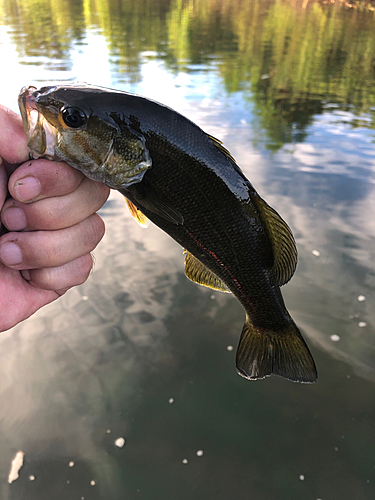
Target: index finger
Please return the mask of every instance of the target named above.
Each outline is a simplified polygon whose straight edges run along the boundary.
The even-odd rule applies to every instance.
[[[0,156],[9,164],[19,164],[26,161],[29,157],[29,152],[27,146],[27,139],[23,127],[21,117],[6,107],[0,104],[0,128],[1,132],[0,137]]]
[[[34,202],[34,201],[55,196],[60,196],[68,194],[75,190],[81,183],[84,177],[82,173],[70,166],[64,162],[59,162],[43,159],[31,160],[19,166],[11,176],[8,183],[9,191],[13,199],[17,200],[23,203]]]

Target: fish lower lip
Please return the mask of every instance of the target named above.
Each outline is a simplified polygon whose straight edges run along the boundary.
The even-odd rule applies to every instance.
[[[50,125],[39,111],[37,105],[37,99],[41,92],[32,86],[21,88],[18,100],[27,139],[27,143],[31,154],[34,159],[36,159],[43,156],[50,159],[54,159],[54,145],[55,147],[54,133]]]
[[[23,87],[20,92],[18,100],[19,106],[26,135],[27,135],[28,139],[32,134],[35,128],[35,119],[33,119],[33,115],[38,112],[37,111],[35,103],[35,95],[34,93],[37,89],[34,87],[31,86],[27,87]]]

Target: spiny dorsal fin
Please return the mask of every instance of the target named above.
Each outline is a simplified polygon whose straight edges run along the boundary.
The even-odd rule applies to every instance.
[[[220,279],[211,271],[205,266],[195,257],[191,253],[184,249],[184,253],[186,254],[185,261],[185,275],[192,281],[196,283],[210,288],[216,290],[228,293],[232,293],[230,291],[223,281]]]
[[[208,134],[207,134],[209,138],[213,141],[214,145],[226,156],[235,163],[237,162],[235,160],[229,151],[225,148],[222,142],[218,139]]]
[[[150,222],[148,218],[139,210],[138,210],[136,206],[125,197],[124,197],[130,212],[133,217],[141,227],[146,228],[149,226]]]
[[[292,233],[289,227],[276,211],[265,202],[262,198],[258,197],[255,201],[262,215],[262,219],[267,229],[271,241],[273,252],[273,264],[269,272],[271,280],[271,284],[275,286],[281,286],[288,282],[294,274],[297,263],[297,251],[295,241]]]

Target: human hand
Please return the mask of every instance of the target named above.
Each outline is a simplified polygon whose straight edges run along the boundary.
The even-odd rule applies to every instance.
[[[2,225],[10,231],[0,237],[0,332],[9,329],[28,317],[45,305],[56,299],[73,286],[83,283],[88,277],[93,265],[91,253],[104,235],[104,223],[95,212],[104,204],[109,194],[109,189],[103,184],[92,181],[65,163],[45,160],[28,160],[29,156],[25,135],[20,117],[14,113],[0,105],[0,205]],[[7,198],[8,190],[11,197]]]

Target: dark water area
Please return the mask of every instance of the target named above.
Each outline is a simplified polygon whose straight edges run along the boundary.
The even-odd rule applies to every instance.
[[[308,341],[320,375],[316,385],[297,385],[277,377],[255,382],[244,381],[235,373],[234,358],[244,319],[243,309],[232,296],[199,287],[185,278],[182,249],[154,225],[142,230],[132,219],[121,196],[114,192],[100,213],[106,224],[106,236],[95,252],[95,271],[88,281],[0,337],[0,500],[193,499],[316,500],[375,499],[375,298],[375,15],[373,5],[290,1],[231,0],[95,1],[0,0],[0,55],[7,74],[0,79],[1,102],[17,111],[17,95],[21,86],[80,80],[141,94],[175,108],[225,144],[262,197],[282,215],[294,232],[299,254],[296,274],[282,290],[288,309]],[[11,461],[20,449],[26,454],[18,480],[7,484]]]

